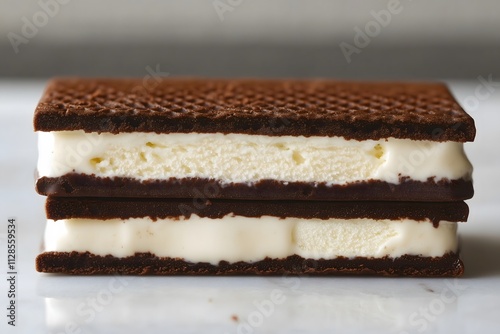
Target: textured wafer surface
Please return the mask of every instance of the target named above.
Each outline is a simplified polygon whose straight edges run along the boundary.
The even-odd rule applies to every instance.
[[[37,131],[83,130],[87,132],[127,132],[186,133],[191,132],[212,133],[216,132],[270,135],[339,136],[355,140],[377,139],[390,137],[440,141],[472,141],[475,136],[474,121],[457,103],[445,85],[438,83],[397,83],[347,82],[324,80],[246,80],[149,78],[151,80],[133,79],[98,79],[60,78],[50,82],[35,112],[34,125]]]

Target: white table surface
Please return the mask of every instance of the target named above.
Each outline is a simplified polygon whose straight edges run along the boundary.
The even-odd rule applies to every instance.
[[[458,279],[378,278],[337,277],[321,278],[297,277],[119,277],[109,276],[79,277],[39,274],[34,269],[34,259],[39,251],[44,223],[43,198],[34,192],[33,178],[36,161],[36,137],[32,129],[32,113],[43,89],[44,82],[0,80],[0,153],[1,182],[0,197],[1,219],[0,272],[4,278],[7,271],[6,234],[8,217],[15,217],[18,225],[18,275],[17,324],[15,328],[7,325],[7,279],[0,279],[0,329],[0,333],[132,333],[140,331],[147,333],[202,332],[211,333],[293,333],[305,332],[324,333],[437,333],[500,333],[500,187],[500,86],[488,97],[481,95],[478,107],[473,105],[476,88],[482,84],[478,81],[449,83],[460,102],[469,102],[467,109],[475,119],[478,130],[476,141],[465,146],[474,167],[476,196],[469,202],[471,213],[468,223],[460,225],[462,255],[466,268],[465,277]],[[269,299],[275,288],[283,294],[282,303],[270,305]]]

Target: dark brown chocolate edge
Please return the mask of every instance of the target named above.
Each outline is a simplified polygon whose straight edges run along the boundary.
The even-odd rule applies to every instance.
[[[253,201],[219,200],[165,199],[85,198],[76,198],[48,197],[46,203],[46,210],[47,218],[54,220],[77,218],[97,219],[102,220],[117,218],[122,219],[149,217],[154,220],[169,218],[189,217],[193,214],[203,217],[218,219],[230,214],[239,216],[250,217],[272,216],[282,218],[328,219],[332,218],[347,219],[361,218],[397,220],[406,219],[421,221],[428,219],[436,225],[441,221],[462,222],[467,221],[469,209],[465,202],[380,202],[368,201],[364,202],[304,201]]]
[[[450,141],[466,142],[474,140],[476,130],[473,119],[461,108],[445,85],[440,83],[364,82],[348,82],[325,80],[245,80],[161,78],[152,90],[146,89],[141,79],[101,79],[59,78],[51,80],[35,111],[33,128],[38,131],[82,130],[86,132],[108,132],[112,133],[129,132],[182,133],[198,132],[203,133],[237,133],[276,136],[290,135],[317,136],[341,136],[347,139],[363,140],[393,137],[417,140]]]
[[[436,181],[431,178],[424,182],[401,178],[399,185],[375,180],[330,186],[324,183],[282,182],[271,180],[263,180],[251,185],[243,183],[235,183],[228,185],[223,185],[215,180],[195,178],[142,181],[136,179],[119,177],[109,178],[103,178],[85,174],[69,173],[59,177],[42,177],[36,180],[36,189],[39,194],[48,196],[61,197],[92,197],[177,198],[215,198],[241,200],[314,200],[337,201],[413,201],[436,202],[459,201],[471,198],[474,192],[472,181],[463,179],[453,180],[442,180]]]
[[[463,275],[464,269],[463,264],[456,253],[448,253],[441,257],[426,257],[406,255],[396,258],[367,258],[357,257],[352,259],[341,257],[330,260],[322,260],[305,259],[296,255],[281,259],[272,259],[268,258],[253,263],[243,262],[230,263],[223,261],[216,265],[205,263],[191,263],[180,259],[156,257],[150,253],[137,253],[133,256],[122,258],[118,258],[111,256],[98,256],[90,253],[66,252],[46,252],[39,255],[36,259],[36,270],[40,272],[79,275],[112,274],[137,275],[285,275],[289,274],[302,275],[361,275],[384,276],[437,277],[451,277]]]

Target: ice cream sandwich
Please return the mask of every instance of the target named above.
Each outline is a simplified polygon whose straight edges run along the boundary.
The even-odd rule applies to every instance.
[[[36,259],[37,271],[52,273],[89,274],[225,275],[236,274],[276,275],[289,273],[322,275],[341,274],[361,274],[395,276],[460,276],[464,270],[459,255],[457,224],[467,220],[468,206],[462,201],[473,196],[472,167],[464,152],[463,144],[475,138],[474,121],[457,103],[445,85],[436,83],[399,83],[347,82],[324,80],[251,80],[164,78],[153,89],[144,89],[138,79],[94,79],[68,78],[51,80],[35,112],[34,127],[39,133],[39,156],[36,190],[47,197],[47,222],[43,251]]]
[[[45,234],[45,251],[37,258],[37,270],[44,272],[56,272],[74,274],[189,274],[194,275],[219,274],[313,274],[317,275],[336,274],[407,275],[430,276],[458,276],[464,271],[458,255],[457,223],[467,221],[468,207],[464,202],[421,203],[417,202],[234,201],[228,200],[206,201],[198,210],[191,200],[133,199],[49,198],[46,205],[48,222]]]
[[[209,183],[218,189],[204,195],[210,198],[242,199],[451,201],[469,199],[473,193],[471,178],[472,167],[463,151],[463,142],[472,141],[475,135],[474,122],[455,101],[443,84],[389,83],[351,83],[331,81],[300,81],[163,79],[152,91],[140,89],[141,80],[58,79],[50,83],[35,112],[35,130],[39,131],[39,155],[37,189],[40,194],[58,196],[192,198]]]

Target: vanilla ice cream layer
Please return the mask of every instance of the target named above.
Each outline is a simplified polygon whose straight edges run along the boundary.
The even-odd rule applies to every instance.
[[[154,221],[148,218],[99,220],[87,219],[48,220],[45,235],[45,251],[66,252],[89,252],[96,255],[122,257],[132,256],[136,253],[149,252],[159,257],[181,258],[189,262],[205,262],[216,264],[220,261],[236,262],[240,261],[253,262],[269,258],[283,258],[293,255],[311,259],[333,259],[340,256],[347,257],[398,257],[404,255],[418,255],[428,257],[438,257],[450,252],[457,252],[457,223],[441,221],[437,228],[429,221],[400,220],[344,219],[305,219],[264,216],[257,218],[229,215],[219,219],[203,218],[193,214],[189,219],[162,219]]]
[[[448,142],[417,141],[391,138],[379,140],[358,141],[335,137],[272,136],[237,134],[172,133],[168,134],[144,133],[97,134],[80,131],[39,132],[39,155],[38,170],[40,176],[57,177],[72,172],[94,175],[100,177],[127,177],[142,180],[152,179],[187,178],[215,179],[223,184],[236,183],[251,183],[266,179],[288,182],[324,182],[328,184],[342,184],[373,179],[398,184],[402,175],[418,181],[426,181],[430,176],[436,179],[471,179],[472,167],[464,152],[462,143]]]

